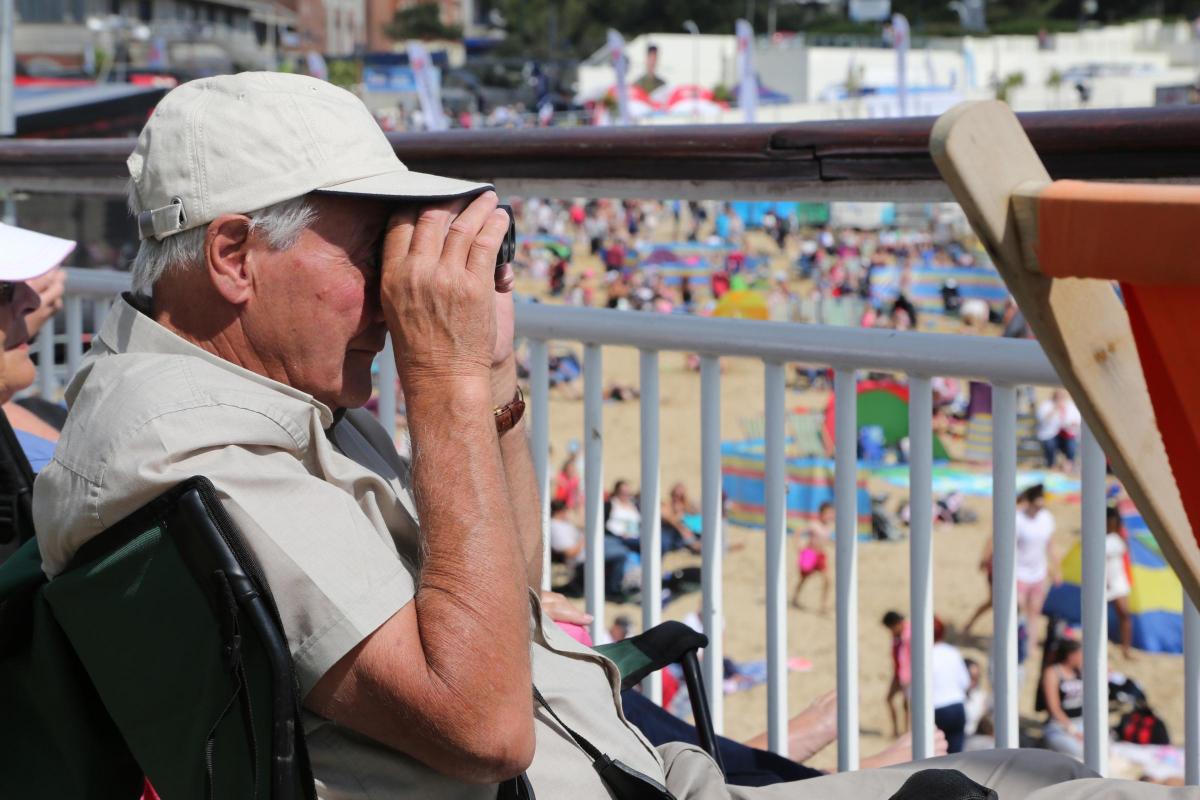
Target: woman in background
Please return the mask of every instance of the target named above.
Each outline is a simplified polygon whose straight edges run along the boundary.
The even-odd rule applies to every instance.
[[[34,472],[39,472],[51,460],[66,414],[66,408],[39,396],[13,400],[14,395],[32,386],[37,376],[36,367],[30,357],[29,343],[24,343],[6,351],[3,356],[7,378],[5,390],[0,393],[0,403]],[[65,273],[56,268],[29,281],[28,286],[36,292],[40,301],[39,306],[25,317],[28,339],[32,340],[61,307],[65,285]],[[47,335],[53,335],[52,325],[47,331]]]
[[[1041,688],[1043,699],[1048,716],[1043,726],[1043,733],[1046,745],[1049,749],[1083,759],[1083,684],[1082,677],[1083,653],[1080,641],[1064,639],[1058,643],[1052,663],[1044,669]]]

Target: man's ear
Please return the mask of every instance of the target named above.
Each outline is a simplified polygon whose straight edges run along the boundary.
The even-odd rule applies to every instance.
[[[250,235],[250,219],[243,215],[227,214],[218,217],[208,225],[205,238],[205,249],[207,273],[209,280],[220,295],[231,304],[240,305],[249,300],[253,290],[251,271],[252,239]]]

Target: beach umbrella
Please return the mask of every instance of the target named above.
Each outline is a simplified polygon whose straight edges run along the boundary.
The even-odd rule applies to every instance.
[[[666,108],[666,113],[670,116],[695,116],[707,118],[715,118],[726,108],[715,101],[699,99],[689,99],[676,102]]]
[[[656,90],[650,97],[669,115],[682,116],[692,115],[714,117],[729,106],[717,101],[712,91],[706,88],[692,84],[679,84],[677,85],[665,85]]]
[[[631,85],[628,89],[628,109],[630,116],[634,118],[643,117],[660,112],[660,108],[643,89]],[[615,85],[607,88],[580,94],[576,100],[582,104],[599,103],[608,98],[615,102],[617,97],[617,91]]]
[[[885,446],[896,447],[909,434],[909,390],[906,384],[889,379],[874,381],[860,381],[857,386],[857,423],[860,429],[867,426],[877,426],[882,430]],[[826,441],[834,442],[836,426],[835,404],[831,397],[826,409],[825,424]],[[935,435],[933,439],[933,458],[938,461],[948,460],[948,454],[942,441]]]
[[[570,246],[561,242],[555,241],[551,241],[543,244],[544,248],[557,257],[568,260],[571,259],[572,251]]]
[[[665,247],[656,247],[640,262],[644,265],[678,263],[683,260],[676,252],[669,248]]]
[[[1133,623],[1133,646],[1145,651],[1168,653],[1183,653],[1183,591],[1179,580],[1167,562],[1143,519],[1131,502],[1124,501],[1117,505],[1128,536],[1128,567],[1131,589],[1128,601]],[[1074,625],[1081,625],[1081,598],[1082,558],[1081,545],[1077,540],[1061,562],[1062,584],[1051,589],[1043,607],[1044,614],[1057,616]],[[1109,637],[1119,637],[1119,628],[1114,610],[1109,608]]]
[[[765,320],[769,319],[768,306],[766,300],[761,294],[747,289],[736,289],[723,294],[714,311],[714,316],[728,318]]]

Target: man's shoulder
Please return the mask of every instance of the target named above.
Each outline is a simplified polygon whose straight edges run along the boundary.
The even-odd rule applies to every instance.
[[[107,355],[91,364],[75,396],[56,452],[55,461],[95,483],[106,467],[116,457],[143,458],[149,454],[145,446],[167,457],[174,448],[192,448],[211,444],[260,444],[303,449],[310,434],[303,423],[309,404],[239,377],[203,359],[180,354],[140,353]]]

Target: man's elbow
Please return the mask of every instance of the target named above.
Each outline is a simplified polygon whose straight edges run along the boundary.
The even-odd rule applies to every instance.
[[[453,767],[459,778],[476,783],[499,783],[518,776],[528,769],[533,760],[535,749],[535,734],[532,714],[528,713],[519,716],[512,714],[495,714],[493,719],[479,719],[464,741],[462,757],[455,760]]]

